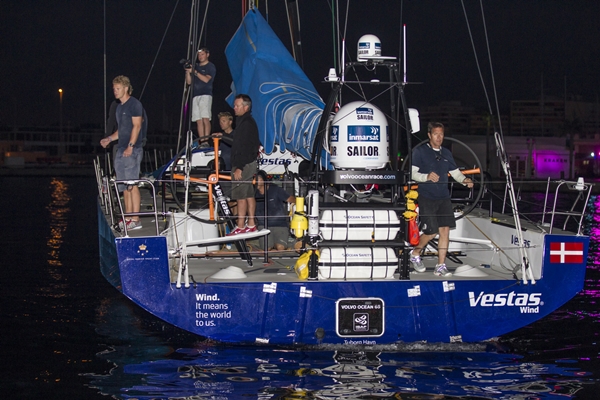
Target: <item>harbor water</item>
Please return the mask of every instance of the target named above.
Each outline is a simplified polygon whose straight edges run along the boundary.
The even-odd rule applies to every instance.
[[[4,189],[0,202],[3,218],[0,243],[2,272],[0,278],[2,312],[0,319],[3,368],[0,378],[1,397],[20,399],[279,399],[565,399],[600,399],[600,311],[600,254],[598,232],[600,225],[600,197],[593,195],[585,224],[585,232],[592,235],[584,290],[556,312],[532,325],[489,342],[445,344],[411,343],[372,348],[330,347],[308,348],[283,348],[264,346],[230,346],[215,344],[166,324],[137,307],[104,280],[99,270],[96,206],[97,187],[93,177],[17,177],[1,176],[0,181]],[[539,203],[538,194],[523,193]]]

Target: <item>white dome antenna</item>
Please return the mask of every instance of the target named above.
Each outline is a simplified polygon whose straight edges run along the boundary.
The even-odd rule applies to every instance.
[[[393,60],[397,57],[389,57],[381,55],[381,43],[378,37],[374,35],[370,34],[366,34],[361,37],[358,42],[357,51],[357,62],[363,62],[372,61],[374,62],[386,60]]]

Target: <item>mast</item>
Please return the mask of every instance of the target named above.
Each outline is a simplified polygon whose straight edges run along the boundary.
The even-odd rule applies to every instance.
[[[107,86],[107,73],[106,40],[106,0],[104,0],[103,3],[103,46],[104,50],[103,61],[103,75],[104,83],[103,81],[104,93],[104,112],[103,117],[104,131],[106,134],[107,124],[107,94],[106,90]]]
[[[290,0],[286,2],[286,9],[291,39],[292,49],[292,53],[294,58],[300,67],[303,69],[303,61],[301,47],[300,25],[299,12],[299,0]]]

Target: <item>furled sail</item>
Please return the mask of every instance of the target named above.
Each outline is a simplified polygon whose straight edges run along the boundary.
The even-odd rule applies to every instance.
[[[253,9],[247,13],[237,31],[229,42],[225,51],[233,80],[232,92],[227,101],[232,106],[236,95],[242,93],[248,94],[253,101],[252,113],[257,123],[261,142],[266,153],[271,154],[276,144],[283,150],[288,150],[307,159],[311,158],[312,147],[324,106],[323,102],[313,85],[257,9]]]

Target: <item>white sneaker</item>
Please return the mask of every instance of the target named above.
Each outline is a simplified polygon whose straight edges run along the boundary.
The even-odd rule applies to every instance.
[[[436,266],[433,273],[437,276],[446,277],[452,276],[452,275],[451,271],[450,273],[446,266],[444,262],[443,264],[436,265]]]
[[[410,257],[410,262],[413,268],[416,272],[423,272],[427,269],[426,268],[420,256],[419,255]]]
[[[134,221],[136,220],[128,220],[127,223],[126,228],[127,226],[127,230],[137,230],[142,228],[142,224],[140,220]]]

